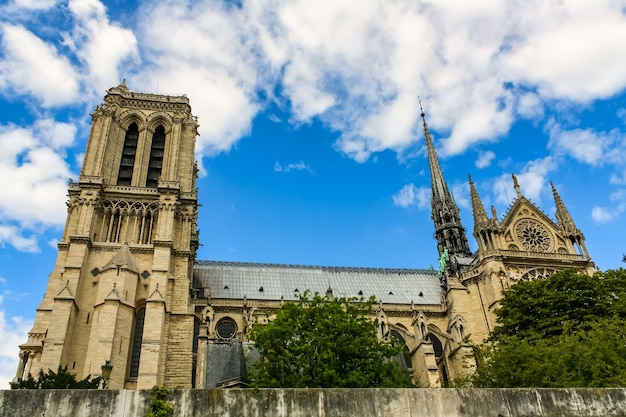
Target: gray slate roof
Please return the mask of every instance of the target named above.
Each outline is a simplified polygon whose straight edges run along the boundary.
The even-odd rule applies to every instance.
[[[294,300],[307,289],[324,295],[330,287],[335,297],[366,297],[375,295],[376,299],[389,304],[440,305],[442,291],[437,272],[432,270],[334,267],[209,261],[199,261],[194,265],[193,284],[194,288],[207,288],[212,299],[241,299],[245,296],[251,300]]]

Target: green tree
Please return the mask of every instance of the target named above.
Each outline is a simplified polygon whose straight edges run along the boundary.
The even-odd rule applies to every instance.
[[[67,367],[59,367],[57,373],[49,369],[45,374],[42,369],[39,371],[38,378],[34,379],[30,373],[27,378],[21,381],[14,383],[10,383],[12,389],[94,389],[98,388],[103,378],[99,377],[91,379],[91,374],[81,380],[77,380],[75,375],[67,370]]]
[[[506,293],[497,314],[500,325],[494,331],[487,342],[478,348],[478,370],[472,379],[473,385],[481,387],[593,387],[626,386],[626,270],[620,269],[597,274],[591,277],[570,270],[557,273],[545,279],[519,283]]]
[[[164,387],[154,386],[151,391],[150,399],[151,398],[146,415],[146,417],[167,417],[172,415],[173,409],[173,404],[167,401],[169,393]]]
[[[262,358],[252,368],[251,377],[255,386],[268,387],[412,387],[410,372],[404,370],[391,358],[399,353],[403,347],[377,341],[377,323],[369,318],[375,300],[324,298],[317,294],[311,298],[307,291],[297,303],[285,303],[272,321],[263,325],[254,325],[251,336]]]

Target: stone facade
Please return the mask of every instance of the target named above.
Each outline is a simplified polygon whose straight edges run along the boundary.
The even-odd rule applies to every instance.
[[[213,368],[209,345],[237,340],[249,345],[248,332],[254,324],[268,320],[280,306],[306,290],[345,296],[375,295],[380,301],[372,315],[379,323],[379,337],[397,339],[406,345],[405,364],[413,370],[416,381],[423,386],[439,387],[472,371],[474,364],[470,342],[482,342],[496,325],[494,312],[504,291],[520,280],[532,280],[572,266],[590,275],[596,270],[586,249],[583,234],[578,230],[555,188],[556,222],[523,196],[514,176],[517,198],[501,220],[494,211],[489,218],[470,178],[477,252],[471,253],[457,207],[443,177],[423,113],[432,184],[432,209],[440,260],[440,271],[318,267],[235,263],[196,262],[198,210],[194,148],[198,125],[187,98],[130,92],[124,83],[109,90],[102,105],[96,107],[79,182],[70,181],[67,219],[57,259],[27,342],[20,346],[20,360],[16,380],[44,369],[66,366],[80,378],[98,374],[107,359],[113,366],[109,388],[144,389],[158,384],[169,388],[203,388]],[[238,381],[223,381],[225,385],[238,386]],[[411,297],[399,298],[400,290]]]

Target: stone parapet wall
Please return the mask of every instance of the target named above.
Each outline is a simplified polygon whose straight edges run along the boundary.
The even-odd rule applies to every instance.
[[[547,416],[574,417],[586,416],[603,417],[626,416],[626,389],[613,388],[609,389],[290,389],[172,390],[168,398],[174,405],[174,417],[228,417],[232,416],[267,417],[344,417],[348,416],[369,417],[541,417]],[[150,400],[150,390],[9,390],[0,392],[0,417],[31,416],[88,416],[143,417]]]

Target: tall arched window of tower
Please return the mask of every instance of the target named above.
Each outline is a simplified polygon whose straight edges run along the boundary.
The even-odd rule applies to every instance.
[[[145,317],[145,308],[143,307],[136,311],[134,331],[132,343],[133,343],[130,360],[129,373],[129,378],[137,378],[139,369],[143,334]]]
[[[126,132],[118,176],[117,185],[131,185],[134,166],[139,133],[137,124],[132,123]]]
[[[152,138],[152,142],[149,162],[146,186],[149,187],[156,187],[161,173],[163,161],[165,145],[165,128],[160,124],[155,130]]]

